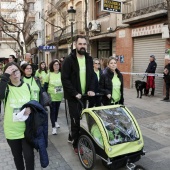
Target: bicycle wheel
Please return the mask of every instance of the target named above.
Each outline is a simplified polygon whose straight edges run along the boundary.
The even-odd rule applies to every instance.
[[[139,165],[135,165],[137,166],[133,169],[136,170],[144,170],[146,169]]]
[[[91,140],[88,136],[83,135],[81,136],[80,137],[78,143],[78,154],[80,161],[84,168],[88,170],[92,170],[95,164],[96,158],[96,154],[94,146]]]

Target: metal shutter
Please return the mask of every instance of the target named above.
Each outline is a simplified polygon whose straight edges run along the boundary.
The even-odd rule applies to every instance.
[[[133,72],[136,73],[144,73],[149,63],[149,59],[151,54],[155,54],[157,66],[156,73],[163,73],[164,66],[165,46],[165,39],[163,39],[162,40],[161,35],[153,35],[155,36],[150,36],[134,38],[134,49],[133,68]],[[155,94],[163,94],[163,78],[157,77],[155,79]],[[134,88],[135,86],[134,82],[137,80],[142,80],[142,77],[136,76],[132,76],[133,83],[132,81],[132,84]],[[146,81],[146,77],[145,79],[142,81]]]

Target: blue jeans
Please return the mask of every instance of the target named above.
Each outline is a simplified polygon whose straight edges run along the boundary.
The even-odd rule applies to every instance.
[[[52,101],[50,107],[50,116],[52,127],[53,129],[55,126],[55,122],[57,122],[58,114],[59,109],[61,101]]]

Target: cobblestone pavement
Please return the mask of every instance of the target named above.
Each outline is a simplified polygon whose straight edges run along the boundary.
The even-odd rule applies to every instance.
[[[48,141],[48,150],[47,148],[49,159],[49,166],[46,168],[41,168],[40,162],[39,159],[39,154],[36,150],[35,153],[35,170],[43,170],[41,169],[48,170],[71,170],[70,166],[67,163],[63,158],[61,155],[51,142],[52,141]],[[0,121],[0,170],[14,170],[16,169],[14,163],[12,154],[10,149],[6,141],[3,131],[3,121]],[[2,118],[2,115],[1,116]]]

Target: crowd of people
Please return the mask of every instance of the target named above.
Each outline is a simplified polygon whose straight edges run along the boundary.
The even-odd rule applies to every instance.
[[[20,63],[20,67],[16,62],[16,58],[12,55],[9,56],[9,63],[4,66],[4,65],[0,63],[0,73],[1,77],[0,84],[0,99],[4,104],[4,133],[12,152],[17,170],[24,170],[24,162],[27,170],[34,170],[34,157],[33,146],[29,143],[25,137],[26,126],[25,123],[26,119],[19,120],[17,116],[21,111],[22,106],[31,101],[34,100],[41,104],[46,111],[46,106],[43,106],[42,92],[47,92],[51,98],[51,104],[49,105],[50,111],[50,116],[52,131],[52,135],[57,135],[57,129],[61,127],[58,122],[58,116],[61,102],[64,98],[71,122],[71,127],[68,136],[68,142],[72,143],[75,153],[79,153],[77,147],[79,137],[81,106],[79,102],[80,99],[84,105],[84,109],[87,105],[87,97],[88,99],[88,107],[94,107],[104,105],[124,104],[123,87],[123,76],[117,66],[117,59],[113,57],[100,59],[91,57],[87,52],[87,44],[86,37],[82,35],[78,35],[75,40],[75,48],[66,58],[52,60],[48,68],[44,61],[40,62],[38,70],[35,70],[34,66],[31,62],[31,53],[25,53],[25,60]],[[164,73],[164,78],[166,85],[166,95],[165,100],[169,99],[170,79],[170,58],[169,63],[165,66]],[[156,68],[155,55],[150,55],[150,62],[146,71],[148,73],[155,73]],[[151,95],[154,95],[155,90],[154,77],[147,76],[147,95],[149,92],[149,88],[152,88]],[[30,109],[31,108],[27,106],[23,112],[23,117],[27,118],[35,111]],[[95,94],[102,93],[102,96]]]

